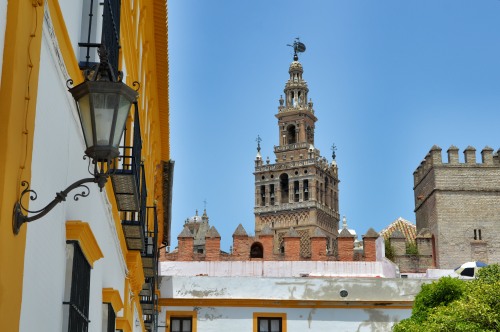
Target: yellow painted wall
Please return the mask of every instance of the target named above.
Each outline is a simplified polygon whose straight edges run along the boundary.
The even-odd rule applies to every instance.
[[[0,331],[18,331],[21,305],[25,246],[26,240],[26,227],[22,227],[20,232],[16,237],[12,230],[12,215],[13,207],[20,194],[20,181],[25,180],[29,181],[31,176],[31,158],[36,107],[43,15],[43,0],[20,0],[16,1],[8,1],[5,42],[3,58],[2,85],[0,91],[0,146],[0,283]]]

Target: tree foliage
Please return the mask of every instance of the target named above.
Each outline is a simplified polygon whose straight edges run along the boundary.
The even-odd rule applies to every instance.
[[[393,331],[397,332],[442,331],[500,331],[500,265],[492,264],[480,270],[477,278],[471,281],[466,281],[449,277],[444,277],[431,284],[424,285],[415,299],[411,317],[400,322],[393,327]]]

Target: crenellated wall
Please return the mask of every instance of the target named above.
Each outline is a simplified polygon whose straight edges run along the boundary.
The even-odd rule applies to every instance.
[[[272,230],[268,227],[264,228],[261,233],[255,236],[249,236],[240,224],[233,235],[233,244],[230,254],[220,251],[220,237],[213,226],[214,237],[207,232],[205,252],[196,252],[193,239],[186,227],[178,237],[178,249],[169,253],[162,251],[160,255],[160,261],[367,261],[377,261],[377,257],[383,257],[383,254],[377,255],[377,248],[375,242],[379,236],[372,228],[363,236],[364,250],[361,254],[354,255],[354,236],[350,234],[346,235],[340,234],[334,243],[335,249],[328,250],[327,244],[330,239],[320,228],[316,228],[314,232],[308,235],[308,243],[309,249],[306,254],[303,249],[303,231],[292,228],[281,236],[282,241],[278,243]]]
[[[500,262],[500,245],[497,240],[500,233],[500,167],[498,152],[494,154],[492,148],[486,147],[480,151],[480,159],[476,157],[477,152],[475,148],[470,146],[463,151],[463,163],[459,157],[459,149],[452,145],[447,151],[446,161],[444,161],[441,148],[434,145],[414,173],[414,194],[417,231],[428,227],[434,247],[436,264],[437,268],[454,268],[467,261],[476,260],[482,260],[488,262]]]

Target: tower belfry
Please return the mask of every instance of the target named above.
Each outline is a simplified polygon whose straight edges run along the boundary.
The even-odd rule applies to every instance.
[[[269,160],[263,162],[260,152],[260,140],[255,161],[255,230],[257,234],[268,224],[275,236],[275,252],[282,250],[283,236],[293,227],[301,237],[300,245],[301,257],[310,257],[310,239],[317,227],[328,237],[328,250],[336,248],[335,241],[338,234],[339,213],[338,208],[338,168],[334,159],[329,163],[315,147],[315,124],[318,119],[315,115],[312,101],[308,97],[309,90],[306,82],[303,78],[303,68],[296,53],[305,51],[305,46],[297,40],[294,43],[294,59],[289,68],[289,78],[285,85],[284,94],[279,100],[278,112],[275,116],[278,120],[278,146],[274,146],[275,163],[271,164]]]

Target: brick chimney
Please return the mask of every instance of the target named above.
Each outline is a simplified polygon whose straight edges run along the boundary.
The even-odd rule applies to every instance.
[[[300,236],[297,232],[292,226],[286,234],[285,234],[283,238],[285,250],[285,260],[290,261],[295,261],[300,260]]]
[[[248,237],[248,235],[243,227],[241,223],[240,223],[233,234],[233,250],[232,255],[234,259],[239,260],[248,260],[250,253],[250,247]]]
[[[178,260],[181,261],[192,261],[193,259],[193,254],[194,238],[189,229],[186,225],[183,230],[177,237],[178,241]]]
[[[370,228],[364,236],[363,234],[363,247],[364,251],[365,261],[376,261],[376,241],[379,236],[379,234],[372,228]]]
[[[355,236],[350,233],[347,228],[344,228],[340,233],[337,239],[338,245],[338,250],[339,260],[342,261],[353,261],[354,244]]]
[[[314,232],[314,233],[311,237],[311,260],[315,261],[319,261],[326,260],[327,240],[327,238],[323,231],[318,227],[317,226]]]
[[[212,226],[208,231],[205,236],[205,253],[206,251],[205,260],[208,261],[216,261],[220,260],[220,242],[221,238],[219,234],[214,226]]]

